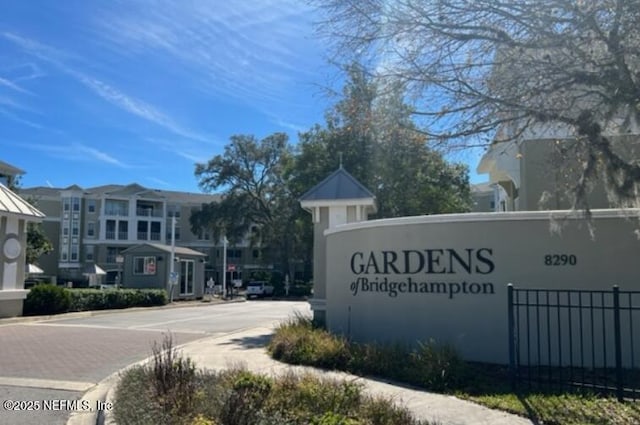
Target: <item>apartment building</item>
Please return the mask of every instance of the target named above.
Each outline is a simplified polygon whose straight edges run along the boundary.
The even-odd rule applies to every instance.
[[[568,135],[568,131],[552,127],[551,131],[526,132],[520,139],[493,143],[482,157],[477,169],[478,174],[488,174],[490,186],[494,189],[493,201],[494,211],[526,211],[571,209],[573,204],[572,189],[581,174],[580,147],[576,140]],[[623,158],[640,158],[640,138],[636,134],[610,136],[613,149]],[[612,204],[606,194],[602,182],[597,182],[588,195],[590,207],[594,209],[611,208]]]
[[[197,251],[206,255],[205,279],[212,278],[218,282],[222,280],[222,243],[214,240],[207,228],[193,234],[189,220],[191,213],[204,204],[217,201],[220,195],[213,195],[162,190],[147,188],[137,184],[123,185],[108,185],[86,188],[75,185],[65,188],[36,187],[20,189],[20,195],[35,202],[39,209],[47,214],[42,227],[54,246],[53,253],[40,257],[39,264],[47,276],[56,277],[58,282],[87,282],[85,272],[92,265],[97,265],[107,272],[106,283],[116,283],[122,271],[122,252],[128,248],[146,243],[171,245],[172,219],[175,217],[175,245]],[[234,246],[228,246],[229,279],[242,279],[243,271],[261,268],[259,251],[244,242]]]

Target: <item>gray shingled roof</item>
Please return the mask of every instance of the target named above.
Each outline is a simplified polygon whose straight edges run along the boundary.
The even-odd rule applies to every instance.
[[[373,194],[350,174],[343,168],[341,167],[331,174],[321,182],[306,192],[300,199],[300,201],[325,200],[356,199],[371,198],[376,198]]]
[[[44,214],[2,184],[0,182],[0,213],[4,212],[5,213],[28,217],[34,217],[38,219],[45,218]]]
[[[129,197],[121,190],[126,189],[130,190],[137,186],[135,191],[126,193],[138,193],[138,197],[154,199],[166,198],[173,203],[207,203],[215,201],[219,201],[221,196],[218,194],[213,194],[186,192],[172,191],[145,188],[134,183],[126,186],[112,184],[92,187],[84,189],[81,188],[88,197],[113,196],[118,196]],[[19,189],[20,194],[37,197],[39,196],[56,197],[60,197],[60,192],[67,189],[38,186],[39,187],[23,188]],[[141,190],[139,193],[136,190]]]
[[[156,249],[162,251],[169,253],[171,252],[171,247],[172,246],[158,243],[144,243],[126,249],[122,252],[136,251],[143,246],[148,246]],[[178,255],[186,255],[206,257],[207,255],[189,248],[176,246],[174,252]]]

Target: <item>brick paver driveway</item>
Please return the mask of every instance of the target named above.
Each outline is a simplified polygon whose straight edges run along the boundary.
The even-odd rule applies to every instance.
[[[0,360],[0,377],[11,377],[90,382],[97,382],[117,370],[149,356],[154,341],[162,342],[162,333],[151,331],[100,329],[80,327],[46,326],[35,324],[17,324],[9,326],[0,326],[1,355]],[[175,341],[179,344],[202,337],[202,334],[172,333]]]
[[[12,323],[0,322],[0,402],[11,400],[77,399],[94,385],[120,369],[150,356],[153,343],[160,342],[170,332],[176,346],[207,336],[225,333],[287,318],[293,311],[308,309],[308,304],[268,301],[212,305],[203,305],[155,310],[142,310],[76,318],[62,317],[46,321]],[[71,412],[9,412],[0,405],[0,424],[19,425],[64,425]]]

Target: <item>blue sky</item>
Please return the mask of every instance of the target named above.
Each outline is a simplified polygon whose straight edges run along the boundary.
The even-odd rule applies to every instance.
[[[254,134],[260,138],[277,131],[287,132],[295,143],[298,133],[324,121],[324,112],[331,103],[322,90],[336,73],[326,64],[324,47],[313,31],[314,11],[302,1],[288,0],[220,1],[190,0],[101,0],[30,1],[3,0],[0,26],[0,159],[27,171],[21,185],[65,187],[75,183],[83,187],[112,183],[137,183],[151,188],[199,192],[193,166],[219,153],[232,134]]]

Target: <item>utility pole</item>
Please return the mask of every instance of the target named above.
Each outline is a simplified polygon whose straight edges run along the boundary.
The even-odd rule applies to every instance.
[[[223,296],[225,299],[227,294],[226,291],[226,283],[227,261],[227,247],[228,241],[225,234],[224,236],[223,234],[223,262],[222,283],[222,290]]]
[[[170,289],[169,287],[170,297],[170,302],[174,301],[173,300],[173,296],[174,288],[177,282],[175,271],[175,232],[176,220],[175,215],[172,215],[171,228],[171,242],[170,265],[170,274],[169,281]]]

